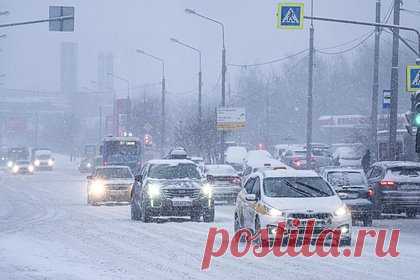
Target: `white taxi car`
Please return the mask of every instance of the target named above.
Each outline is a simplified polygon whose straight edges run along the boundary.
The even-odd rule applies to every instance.
[[[269,233],[269,238],[274,240],[278,222],[285,222],[286,226],[286,235],[292,227],[292,221],[298,218],[302,225],[305,225],[308,220],[313,219],[316,221],[312,238],[316,239],[322,231],[328,229],[341,231],[341,245],[351,245],[351,213],[330,185],[321,177],[312,171],[294,170],[288,170],[267,170],[251,174],[244,184],[244,187],[238,195],[236,204],[234,225],[235,232],[243,228],[250,229],[253,233],[258,233],[260,229],[267,228]],[[299,227],[299,238],[303,237],[305,227]]]

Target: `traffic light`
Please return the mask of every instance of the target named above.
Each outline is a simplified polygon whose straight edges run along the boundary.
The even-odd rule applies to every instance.
[[[420,92],[416,92],[414,98],[414,109],[412,123],[414,126],[419,128],[420,126]]]

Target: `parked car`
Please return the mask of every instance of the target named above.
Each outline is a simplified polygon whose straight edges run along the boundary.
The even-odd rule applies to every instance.
[[[96,167],[92,175],[87,176],[88,183],[87,184],[87,203],[93,205],[105,202],[130,202],[131,187],[134,180],[134,176],[131,172],[129,167],[125,166],[111,166],[102,166]]]
[[[332,168],[325,168],[321,170],[321,175],[335,190],[339,196],[351,211],[353,224],[357,221],[362,221],[364,226],[372,226],[372,215],[373,205],[369,198],[373,193],[371,189],[369,191],[367,179],[363,170],[362,169],[346,168],[334,167]]]
[[[290,232],[292,220],[299,219],[303,226],[310,219],[315,219],[314,238],[326,229],[340,229],[342,234],[341,239],[342,244],[350,245],[351,241],[351,230],[352,224],[351,213],[335,192],[324,179],[312,171],[284,170],[268,170],[254,173],[247,179],[244,187],[238,195],[234,216],[234,227],[235,231],[246,228],[258,233],[260,229],[267,228],[270,240],[275,238],[275,231],[279,222],[285,222],[286,226],[286,233]],[[299,227],[299,237],[303,238],[304,227]]]
[[[213,191],[213,197],[216,202],[226,202],[230,204],[235,204],[237,195],[241,189],[241,178],[237,174],[236,170],[232,166],[225,164],[219,164],[217,165],[205,165],[204,171],[207,181],[212,187]]]
[[[391,213],[396,214],[405,213],[407,217],[416,217],[416,216],[420,209],[420,163],[414,162],[384,161],[373,164],[367,173],[368,181],[369,185],[373,192],[373,194],[370,198],[374,205],[375,216],[378,217],[382,213]]]
[[[133,185],[131,196],[131,218],[134,220],[141,220],[144,222],[150,222],[153,217],[170,216],[190,216],[192,221],[198,221],[203,217],[204,222],[213,222],[215,214],[214,201],[211,185],[207,184],[196,164],[188,160],[167,159],[165,160],[152,160],[146,163],[143,167],[140,175],[136,176],[136,181]]]

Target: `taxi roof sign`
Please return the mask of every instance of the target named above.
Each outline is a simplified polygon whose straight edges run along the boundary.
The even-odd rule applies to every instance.
[[[406,88],[408,92],[415,92],[420,91],[420,65],[408,65],[406,69]]]
[[[278,3],[276,15],[277,17],[277,28],[286,29],[303,29],[304,15],[304,3],[283,3]]]

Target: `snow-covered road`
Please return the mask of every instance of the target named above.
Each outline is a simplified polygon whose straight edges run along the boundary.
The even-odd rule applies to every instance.
[[[163,220],[158,223],[146,224],[130,221],[129,206],[106,206],[94,207],[86,205],[85,184],[85,177],[77,172],[75,165],[64,163],[69,158],[58,158],[58,168],[52,172],[44,172],[29,176],[14,176],[0,172],[0,279],[213,279],[259,279],[272,277],[282,279],[418,279],[420,252],[420,219],[413,220],[403,219],[387,219],[374,222],[375,227],[388,228],[402,228],[399,249],[401,256],[397,258],[378,258],[374,256],[373,242],[368,242],[364,255],[359,258],[282,257],[278,258],[271,256],[261,259],[255,258],[252,254],[240,259],[234,258],[230,254],[213,260],[209,271],[201,271],[200,266],[209,227],[215,224],[195,223],[182,219]],[[216,210],[216,218],[215,225],[232,230],[233,206],[219,206]]]

